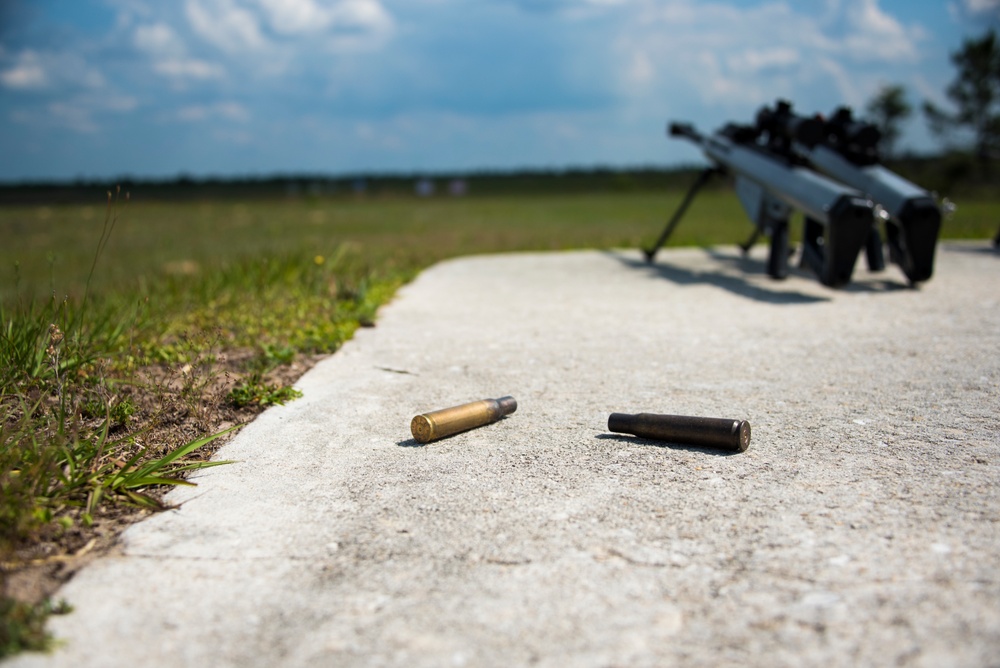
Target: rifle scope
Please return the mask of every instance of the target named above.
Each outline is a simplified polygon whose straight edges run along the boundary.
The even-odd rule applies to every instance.
[[[798,115],[792,112],[790,103],[779,99],[774,109],[764,106],[758,113],[756,120],[757,130],[766,131],[771,138],[781,138],[806,145],[812,147],[824,140],[826,132],[823,120],[816,117],[806,117]]]

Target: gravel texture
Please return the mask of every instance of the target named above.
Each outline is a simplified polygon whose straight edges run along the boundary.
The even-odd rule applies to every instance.
[[[299,380],[304,398],[263,413],[217,455],[240,463],[204,471],[196,488],[174,491],[167,499],[182,506],[129,528],[119,552],[91,564],[61,591],[76,611],[51,623],[63,646],[50,656],[21,655],[12,666],[745,666],[1000,666],[1000,256],[984,243],[942,245],[933,279],[909,290],[897,269],[869,275],[860,260],[852,285],[835,291],[798,272],[782,283],[763,275],[763,247],[747,260],[731,250],[669,249],[650,267],[633,251],[518,254],[465,258],[438,264],[402,290],[377,322]],[[754,431],[748,452],[738,455],[611,434],[606,423],[611,412],[650,412],[748,419]],[[517,412],[491,425],[422,446],[410,437],[409,420],[418,413],[509,393],[518,400]]]

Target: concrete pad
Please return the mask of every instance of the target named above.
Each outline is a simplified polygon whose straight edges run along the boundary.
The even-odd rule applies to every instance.
[[[206,471],[169,499],[181,506],[128,529],[121,552],[85,568],[62,592],[76,610],[50,625],[65,644],[51,656],[24,655],[12,666],[482,666],[845,665],[986,666],[1000,658],[1000,255],[982,243],[943,245],[935,277],[914,291],[894,268],[873,276],[860,266],[850,287],[836,292],[799,273],[780,283],[763,276],[762,248],[749,261],[730,250],[671,249],[647,267],[636,252],[584,252],[488,256],[447,261],[425,272],[381,312],[377,328],[366,330],[300,380],[303,399],[265,412],[217,455],[240,463]],[[749,419],[754,430],[749,451],[733,454],[609,434],[608,414],[641,411]],[[413,414],[506,393],[518,398],[518,412],[492,425],[421,447],[408,434]]]

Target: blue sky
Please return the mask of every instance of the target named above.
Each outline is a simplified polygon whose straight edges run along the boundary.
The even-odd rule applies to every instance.
[[[0,180],[138,177],[271,175],[281,173],[330,173],[660,165],[697,162],[696,150],[663,134],[668,120],[688,120],[709,131],[729,120],[749,121],[761,105],[786,97],[803,113],[828,112],[842,103],[860,110],[883,83],[904,84],[915,107],[925,98],[945,105],[943,91],[955,72],[948,58],[967,38],[979,36],[1000,17],[999,0],[356,0],[0,0]],[[923,151],[936,147],[918,113],[908,125],[901,146]]]

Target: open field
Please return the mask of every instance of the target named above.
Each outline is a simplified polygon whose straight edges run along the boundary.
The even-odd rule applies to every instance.
[[[645,195],[545,196],[515,198],[359,199],[276,200],[238,203],[220,202],[170,203],[142,201],[136,198],[120,208],[120,218],[95,278],[94,288],[125,287],[167,275],[200,274],[241,258],[294,254],[332,256],[343,246],[382,266],[410,270],[459,254],[534,249],[633,246],[656,235],[663,219],[679,200],[679,193]],[[104,222],[103,201],[93,206],[73,206],[0,209],[0,234],[15,242],[0,249],[4,296],[12,297],[14,263],[19,261],[22,287],[37,294],[81,292]],[[685,245],[716,243],[741,237],[750,229],[739,212],[737,200],[729,194],[711,192],[693,208],[674,242]]]
[[[331,257],[344,247],[374,266],[408,273],[447,257],[465,254],[535,249],[631,247],[652,242],[684,193],[680,192],[491,198],[377,199],[293,199],[285,201],[168,203],[133,200],[119,206],[119,219],[95,273],[92,288],[97,292],[130,290],[169,277],[202,275],[238,260],[271,256]],[[0,293],[7,302],[17,293],[14,265],[19,264],[21,294],[46,296],[82,293],[106,217],[103,200],[88,206],[0,208],[0,234],[6,241],[0,248]],[[693,204],[671,240],[671,246],[733,244],[746,238],[751,229],[734,194],[727,189],[706,190]],[[992,238],[1000,217],[1000,199],[958,202],[957,212],[944,224],[942,239]]]
[[[292,398],[288,386],[321,354],[332,352],[360,326],[372,324],[376,309],[421,269],[450,256],[520,250],[629,247],[650,244],[684,193],[630,193],[499,198],[348,198],[166,203],[120,198],[112,204],[0,208],[0,361],[2,427],[0,434],[0,552],[5,592],[35,603],[75,569],[65,555],[91,551],[95,540],[109,542],[137,508],[153,509],[165,486],[148,484],[155,473],[169,477],[183,473],[179,466],[197,467],[208,453],[188,446],[223,429],[250,419],[266,405]],[[728,245],[743,241],[751,230],[731,190],[706,190],[694,203],[669,245]],[[1000,200],[959,201],[956,214],[945,223],[942,238],[991,238],[1000,223]],[[154,464],[153,474],[129,475]]]

